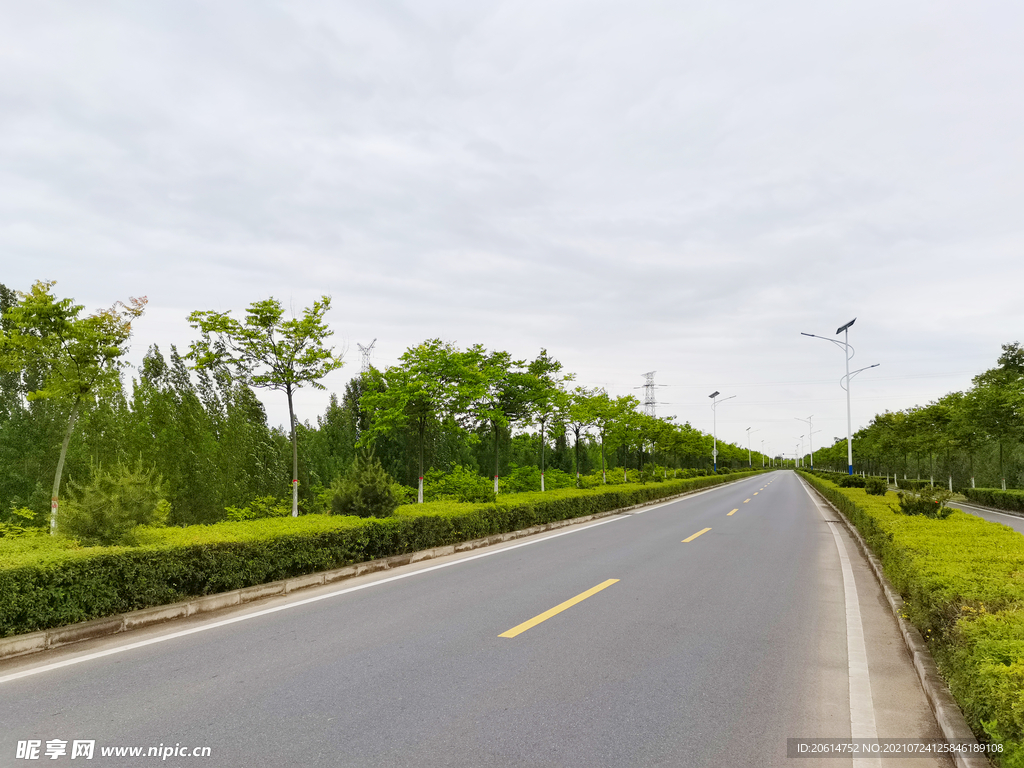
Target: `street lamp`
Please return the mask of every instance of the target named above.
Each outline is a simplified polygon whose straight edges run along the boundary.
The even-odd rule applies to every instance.
[[[747,427],[746,429],[748,440],[748,468],[752,469],[752,460],[750,443],[751,427]],[[759,430],[753,430],[755,432]]]
[[[849,362],[855,354],[853,347],[848,342],[848,329],[855,323],[855,318],[837,329],[836,334],[844,333],[844,341],[819,336],[812,334],[801,332],[802,335],[826,340],[844,349],[846,366],[846,374],[841,380],[841,384],[847,393],[848,439],[848,474],[853,475],[852,444],[852,424],[850,390],[850,380],[857,374],[869,368],[878,367],[878,363],[855,371],[851,374],[849,367]]]
[[[721,392],[717,391],[708,396],[713,400],[712,411],[713,409],[713,439],[714,443],[713,452],[713,468],[715,473],[717,473],[717,438],[716,415],[716,407],[719,402],[723,402],[737,396],[732,396],[724,398],[720,401],[716,399]]]
[[[797,447],[799,451],[798,458],[798,466],[802,466],[803,450],[803,441],[804,435],[802,435],[797,438],[801,441]]]
[[[806,419],[802,419],[798,417],[793,417],[808,424],[809,430],[808,435],[810,451],[810,466],[813,471],[814,466],[813,461],[813,434],[821,430],[813,430],[812,419],[813,421],[813,415],[812,415]]]
[[[762,465],[763,470],[765,466],[765,463],[764,440],[761,440],[761,445]]]

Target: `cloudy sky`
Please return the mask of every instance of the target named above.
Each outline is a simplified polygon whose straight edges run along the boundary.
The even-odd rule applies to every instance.
[[[854,380],[854,429],[878,412],[921,404],[970,384],[971,376],[993,365],[1003,343],[1024,339],[1024,101],[1023,5],[1018,2],[744,0],[604,2],[600,0],[271,2],[61,2],[0,0],[0,282],[21,290],[44,278],[92,310],[130,296],[148,295],[148,313],[136,326],[132,358],[137,361],[150,344],[187,346],[194,336],[184,317],[193,309],[241,310],[271,295],[300,311],[323,293],[333,296],[330,322],[348,363],[325,382],[338,393],[360,366],[357,344],[377,339],[373,363],[388,366],[408,347],[432,336],[532,357],[544,346],[586,385],[642,396],[643,372],[657,371],[659,411],[711,430],[710,392],[737,396],[718,408],[719,436],[758,447],[792,454],[813,414],[816,447],[846,433],[842,351],[801,331],[827,335],[852,318],[857,365],[881,364]],[[299,417],[315,421],[328,395],[311,391],[298,398]],[[265,396],[272,423],[287,421],[283,395]]]

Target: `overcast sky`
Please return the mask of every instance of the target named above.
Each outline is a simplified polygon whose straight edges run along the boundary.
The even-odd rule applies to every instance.
[[[243,310],[251,301],[275,296],[299,312],[324,293],[334,299],[329,320],[347,364],[325,381],[337,393],[361,365],[357,344],[376,340],[374,365],[390,365],[406,348],[432,336],[533,357],[543,346],[585,385],[642,396],[643,372],[657,371],[659,412],[711,431],[710,392],[737,396],[718,408],[719,437],[755,447],[792,454],[813,414],[817,448],[846,432],[842,351],[801,331],[830,336],[852,317],[857,366],[881,363],[854,380],[854,430],[883,410],[909,407],[970,386],[971,376],[993,365],[1003,343],[1024,339],[1024,101],[1024,5],[1018,2],[667,1],[235,2],[0,2],[0,283],[25,291],[35,279],[57,280],[56,292],[95,309],[131,296],[148,295],[148,313],[136,326],[131,359],[137,362],[150,344],[185,349],[194,336],[185,319],[192,309]],[[298,417],[315,422],[329,395],[307,391],[297,400]],[[287,422],[284,395],[264,395],[272,424]]]

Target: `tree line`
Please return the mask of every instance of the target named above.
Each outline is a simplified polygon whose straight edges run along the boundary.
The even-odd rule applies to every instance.
[[[441,475],[487,477],[495,493],[562,485],[663,477],[683,469],[706,471],[711,467],[711,437],[686,423],[645,415],[633,396],[613,397],[601,389],[580,386],[545,349],[529,361],[478,344],[463,348],[435,338],[409,348],[395,365],[356,376],[314,421],[300,419],[291,402],[298,387],[324,387],[320,379],[343,363],[327,343],[332,333],[324,319],[331,302],[326,296],[291,319],[275,299],[253,302],[240,320],[226,312],[196,311],[188,318],[197,335],[186,348],[150,346],[137,370],[126,376],[126,360],[133,322],[145,312],[146,298],[133,298],[86,316],[83,306],[54,294],[52,282],[38,282],[24,293],[0,285],[0,521],[55,527],[61,498],[94,498],[102,508],[103,482],[142,489],[165,500],[166,522],[180,525],[221,521],[242,508],[273,507],[278,514],[328,511],[330,491],[361,454],[372,454],[404,489],[404,501],[424,501],[424,486]],[[289,428],[271,427],[254,389],[278,390],[288,399]],[[719,441],[719,468],[738,468],[764,459],[739,446]]]
[[[970,389],[950,393],[928,404],[899,411],[877,414],[868,425],[854,434],[854,470],[874,474],[889,474],[946,483],[951,479],[955,488],[976,487],[1021,487],[1024,479],[1024,458],[1021,447],[1024,440],[1024,348],[1017,342],[1003,345],[996,366],[974,377]],[[814,466],[842,471],[846,469],[846,439],[837,439],[833,446],[814,452]]]

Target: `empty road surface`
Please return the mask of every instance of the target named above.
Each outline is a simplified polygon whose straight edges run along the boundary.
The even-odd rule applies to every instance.
[[[648,508],[490,548],[334,584],[220,613],[0,663],[0,765],[202,766],[260,768],[335,766],[795,766],[952,766],[948,758],[873,761],[787,757],[788,738],[936,738],[940,735],[880,590],[851,538],[792,472],[775,472]],[[109,754],[141,747],[142,756]],[[34,744],[39,756],[35,762],[24,755]]]

